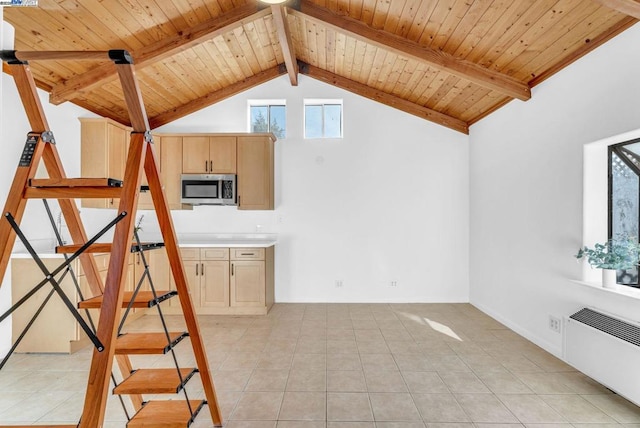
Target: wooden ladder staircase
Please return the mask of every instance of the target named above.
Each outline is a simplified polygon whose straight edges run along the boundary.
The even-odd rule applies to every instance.
[[[202,407],[207,403],[213,425],[222,426],[222,420],[199,326],[194,311],[167,201],[161,185],[158,164],[146,114],[135,75],[132,57],[123,49],[105,52],[69,52],[63,51],[41,52],[1,51],[2,58],[9,66],[31,127],[3,212],[7,221],[0,219],[0,279],[5,274],[16,237],[20,235],[19,226],[28,199],[57,199],[74,245],[59,248],[59,252],[72,253],[71,258],[79,258],[93,296],[79,304],[80,309],[100,309],[100,317],[92,340],[94,344],[82,415],[78,424],[61,426],[95,428],[103,426],[109,386],[115,361],[125,379],[113,389],[114,394],[128,394],[136,412],[126,425],[130,427],[188,427]],[[45,116],[28,63],[32,60],[112,60],[116,67],[133,128],[123,182],[106,179],[67,178],[56,148],[56,143]],[[137,204],[143,173],[147,179],[177,291],[150,291],[124,292],[128,261],[132,250]],[[123,308],[148,307],[159,304],[175,294],[179,295],[187,332],[129,333],[117,336]],[[74,198],[120,198],[112,244],[90,244]],[[129,355],[169,353],[187,335],[190,339],[197,367],[185,369],[133,369]],[[186,400],[143,401],[144,394],[175,394],[197,372],[202,381],[205,400]],[[96,252],[111,252],[106,281],[102,283],[94,256]],[[40,160],[44,163],[49,179],[34,179]],[[44,269],[45,277],[55,289],[56,283]]]

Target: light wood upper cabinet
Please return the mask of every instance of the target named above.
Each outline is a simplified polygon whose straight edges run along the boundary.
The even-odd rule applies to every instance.
[[[162,138],[158,136],[154,136],[152,146],[154,154],[155,155],[157,164],[160,169],[161,177],[162,175],[162,167],[161,152]],[[139,196],[138,205],[138,209],[154,209],[151,193],[148,191],[146,192],[141,192]],[[143,173],[142,181],[141,185],[149,185],[145,175]]]
[[[236,136],[183,136],[183,157],[182,172],[186,174],[190,173],[201,174],[236,174]]]
[[[161,136],[162,142],[160,147],[161,151],[161,160],[162,164],[161,173],[161,180],[167,200],[170,209],[182,209],[181,198],[181,178],[183,163],[183,137],[179,136]]]
[[[210,156],[212,160],[212,172],[215,174],[235,174],[237,171],[236,163],[237,151],[237,144],[235,136],[217,136],[213,137],[210,137]]]
[[[237,141],[237,168],[238,208],[246,210],[274,210],[274,139],[268,136],[262,135],[260,136],[238,136]]]
[[[210,160],[209,149],[209,137],[205,136],[184,136],[182,149],[183,153],[182,160],[182,173],[208,173]]]
[[[170,210],[192,209],[192,205],[182,205],[181,200],[181,174],[237,174],[237,183],[238,209],[247,210],[274,210],[274,147],[275,137],[269,133],[256,133],[254,134],[154,134],[154,149],[160,169],[161,180]],[[131,129],[123,126],[109,119],[81,119],[81,177],[90,177],[123,179]],[[119,203],[118,199],[82,199],[82,207],[107,208],[117,208]],[[142,193],[139,197],[138,209],[154,209],[150,193]],[[145,177],[142,184],[146,184]]]
[[[124,176],[124,172],[129,141],[128,139],[131,129],[108,119],[93,119],[81,118],[81,176],[87,178],[111,178],[122,180]],[[113,198],[111,199],[82,199],[82,206],[93,208],[117,208],[120,200]]]

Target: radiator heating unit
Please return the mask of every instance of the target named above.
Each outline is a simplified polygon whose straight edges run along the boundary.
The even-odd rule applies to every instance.
[[[635,323],[628,321],[588,308],[584,308],[572,315],[565,318],[564,355],[566,362],[598,382],[634,403],[640,406],[640,326]]]

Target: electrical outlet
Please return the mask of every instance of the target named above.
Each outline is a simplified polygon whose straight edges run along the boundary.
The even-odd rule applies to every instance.
[[[561,333],[561,320],[558,318],[551,315],[549,317],[549,328],[553,331],[557,333]]]
[[[393,287],[397,287],[398,284],[397,281],[390,281],[389,286]]]
[[[343,286],[343,281],[341,280],[335,280],[335,287],[338,288],[342,288]]]

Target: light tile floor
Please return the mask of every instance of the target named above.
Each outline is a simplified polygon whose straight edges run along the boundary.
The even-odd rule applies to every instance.
[[[200,322],[225,424],[229,428],[425,428],[499,427],[562,428],[567,427],[596,428],[626,425],[640,428],[640,409],[567,365],[468,304],[277,304],[266,317],[228,317],[200,316]],[[77,423],[81,413],[90,355],[88,348],[73,355],[15,355],[0,373],[0,424],[46,424]],[[127,420],[118,399],[112,397],[108,402],[105,427],[123,427]],[[134,367],[171,367],[172,355],[132,357]],[[158,331],[158,316],[145,316],[130,325],[129,331]],[[183,367],[195,363],[187,340],[177,348],[177,357]],[[188,387],[189,398],[203,397],[202,388],[197,374]],[[212,426],[206,407],[197,418],[194,427]],[[172,329],[182,326],[182,317],[167,317]]]

